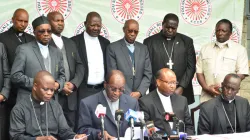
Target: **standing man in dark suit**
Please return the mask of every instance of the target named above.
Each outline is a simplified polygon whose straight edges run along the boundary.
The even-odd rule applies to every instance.
[[[170,13],[164,17],[162,24],[162,31],[159,33],[145,39],[143,44],[147,45],[149,52],[152,68],[153,75],[155,75],[158,70],[162,68],[166,68],[172,69],[175,73],[179,82],[176,89],[175,93],[186,97],[188,101],[188,104],[192,104],[194,101],[194,94],[193,90],[192,81],[195,71],[196,59],[193,41],[191,38],[185,35],[178,33],[177,32],[179,21],[177,15]],[[153,78],[150,88],[151,91],[156,88],[155,85],[155,81]]]
[[[139,30],[139,25],[137,21],[132,19],[125,21],[125,23],[123,29],[124,34],[124,38],[110,44],[107,48],[106,54],[107,60],[107,68],[108,72],[115,69],[119,70],[123,72],[125,76],[126,82],[125,92],[129,95],[137,99],[146,94],[146,92],[149,87],[151,81],[152,73],[150,60],[148,50],[146,46],[136,41],[135,40],[138,34]]]
[[[104,119],[104,130],[105,140],[112,139],[117,136],[117,127],[115,119],[115,112],[117,109],[121,109],[125,112],[126,112],[130,109],[137,111],[139,110],[138,101],[128,95],[124,94],[123,93],[125,89],[125,78],[122,72],[118,70],[113,70],[108,74],[107,79],[104,83],[104,86],[105,90],[101,91],[94,95],[88,97],[82,100],[81,101],[80,106],[79,121],[78,133],[82,133],[86,132],[90,134],[89,139],[92,140],[96,140],[100,139],[101,129],[101,119],[96,117],[95,112],[97,105],[102,104],[105,108],[106,106],[106,115]],[[120,137],[124,137],[125,132],[128,127],[128,123],[125,119],[120,125]]]
[[[103,88],[103,84],[106,71],[106,63],[105,54],[106,48],[110,43],[110,41],[103,37],[99,35],[101,30],[102,24],[102,20],[100,15],[96,12],[89,12],[84,23],[86,29],[83,33],[78,35],[71,38],[76,44],[80,57],[83,63],[85,69],[84,72],[84,79],[80,86],[79,91],[79,95],[78,100],[80,103],[80,100],[90,95],[92,95],[102,90]]]
[[[7,107],[6,100],[8,100],[10,92],[10,71],[7,56],[4,46],[1,42],[0,44],[0,140],[7,140],[9,139],[8,134],[9,110]]]
[[[52,30],[52,38],[50,42],[50,45],[56,46],[61,50],[63,57],[65,72],[66,81],[64,85],[63,90],[58,94],[59,100],[59,102],[62,107],[65,117],[69,126],[74,130],[77,105],[77,90],[81,83],[83,79],[84,73],[84,68],[78,53],[75,43],[71,40],[61,35],[64,29],[64,18],[62,14],[59,12],[55,11],[50,13],[47,16],[51,26]]]
[[[35,40],[34,36],[31,35],[23,31],[27,28],[29,20],[29,16],[28,12],[24,9],[16,9],[14,13],[12,19],[13,26],[8,30],[7,31],[0,34],[0,43],[1,41],[4,45],[6,49],[8,61],[9,63],[9,67],[11,70],[16,54],[15,56],[16,47],[20,45]],[[9,109],[7,110],[11,110],[14,105],[15,105],[17,93],[17,87],[15,87],[12,83],[9,98],[7,101],[7,102]]]
[[[163,68],[156,73],[156,82],[157,88],[153,91],[139,100],[140,109],[144,112],[144,115],[145,121],[153,121],[155,126],[156,127],[160,129],[163,133],[167,133],[168,135],[173,134],[172,131],[177,131],[176,128],[176,122],[169,122],[165,121],[165,117],[163,117],[163,113],[166,112],[172,113],[176,114],[176,118],[177,117],[185,123],[185,128],[182,123],[181,125],[180,123],[180,132],[185,132],[189,135],[193,135],[194,134],[194,130],[189,112],[187,100],[186,98],[175,93],[176,87],[178,84],[175,73],[171,70],[167,68]]]
[[[13,64],[11,71],[11,81],[15,84],[19,86],[17,97],[17,102],[24,98],[28,98],[31,92],[33,85],[34,78],[37,72],[42,71],[40,70],[45,70],[51,73],[56,81],[55,84],[55,90],[59,92],[63,89],[65,80],[65,76],[63,62],[63,58],[62,54],[59,49],[49,44],[51,37],[51,33],[52,33],[50,24],[46,17],[42,16],[36,18],[32,23],[36,40],[22,45],[18,46],[16,53],[16,57]],[[56,93],[55,95],[56,101],[58,96]]]

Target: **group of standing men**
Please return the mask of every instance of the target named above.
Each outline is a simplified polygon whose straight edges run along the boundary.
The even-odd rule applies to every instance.
[[[33,96],[37,91],[34,83],[43,83],[34,78],[39,71],[47,71],[52,75],[46,74],[39,74],[44,76],[48,75],[55,79],[53,93],[53,97],[61,106],[67,123],[63,127],[68,128],[67,124],[74,130],[83,134],[86,126],[83,122],[90,123],[91,120],[86,120],[86,116],[90,117],[86,113],[93,102],[100,102],[93,97],[85,98],[96,93],[102,94],[97,99],[101,98],[100,103],[107,98],[108,106],[117,108],[118,104],[112,105],[118,99],[110,100],[116,97],[122,98],[131,105],[134,109],[138,110],[138,103],[132,98],[140,99],[140,107],[149,115],[153,112],[156,116],[145,116],[149,120],[159,119],[156,110],[146,109],[151,107],[160,108],[159,111],[174,111],[179,112],[182,117],[191,127],[191,123],[187,105],[194,102],[192,79],[195,72],[204,92],[202,95],[211,97],[220,94],[217,90],[225,76],[229,73],[236,73],[243,79],[248,73],[247,54],[245,48],[229,40],[232,30],[232,25],[230,21],[224,19],[219,21],[216,26],[216,32],[217,42],[203,47],[199,56],[196,70],[196,58],[193,40],[187,36],[177,32],[179,21],[178,17],[174,14],[167,14],[163,19],[161,32],[145,39],[143,44],[135,41],[139,31],[139,23],[132,19],[126,21],[123,28],[124,38],[110,44],[110,41],[99,35],[102,25],[102,20],[100,15],[95,12],[88,13],[85,23],[86,31],[69,39],[61,35],[64,29],[64,19],[61,13],[57,12],[51,12],[46,17],[42,16],[35,19],[32,23],[35,37],[24,32],[28,24],[29,16],[26,10],[22,9],[17,9],[12,17],[13,25],[7,32],[0,34],[1,58],[0,68],[1,74],[0,80],[2,87],[0,94],[0,129],[1,133],[0,138],[7,139],[9,132],[2,132],[8,130],[9,111],[16,103],[20,105],[22,101],[29,99],[36,100]],[[17,139],[23,137],[15,134],[18,128],[22,125],[15,118],[24,114],[20,113],[21,108],[15,107],[11,119],[11,138]],[[33,107],[34,114],[41,133],[36,135],[44,135],[47,125],[39,125],[38,120],[42,122],[46,119],[48,110],[53,110],[53,107],[48,109],[46,103],[46,111],[37,113],[35,108]],[[126,93],[126,96],[116,95],[109,97],[111,92],[117,92],[117,91]],[[111,87],[124,80],[119,87]],[[187,126],[191,135],[194,128]],[[152,91],[147,97],[146,94],[148,88]],[[161,122],[159,122],[159,127],[164,129]],[[24,131],[30,130],[32,134],[33,129],[27,128]],[[115,110],[110,109],[113,116]],[[154,106],[152,100],[157,102]],[[102,92],[104,87],[107,92]],[[51,90],[42,88],[40,90]],[[180,104],[173,103],[180,101]],[[173,97],[170,93],[175,93]],[[186,99],[180,96],[178,95],[183,95]],[[114,78],[113,75],[119,75]],[[78,119],[81,127],[77,122]],[[112,70],[120,70],[115,72]],[[44,133],[40,130],[44,129]]]

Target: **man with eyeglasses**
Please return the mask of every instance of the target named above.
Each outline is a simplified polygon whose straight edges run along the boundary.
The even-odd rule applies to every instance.
[[[231,73],[232,74],[227,74],[224,80],[221,84],[223,86],[218,90],[220,91],[220,95],[206,102],[201,106],[198,124],[198,134],[225,134],[232,133],[245,132],[250,131],[250,108],[248,100],[242,97],[236,95],[238,92],[240,88],[241,81],[241,77],[237,74]]]
[[[65,78],[63,62],[63,57],[61,53],[57,48],[48,44],[51,38],[51,33],[52,33],[50,24],[46,17],[42,16],[36,18],[32,23],[36,40],[22,45],[18,46],[16,53],[16,57],[13,64],[11,71],[11,81],[15,84],[19,86],[17,97],[17,102],[24,98],[28,98],[31,93],[34,78],[37,72],[41,70],[45,70],[51,73],[55,80],[56,80],[54,89],[55,88],[56,92],[60,92],[64,86]],[[58,94],[54,94],[55,97],[57,101]]]
[[[194,134],[194,130],[189,112],[187,99],[184,97],[175,93],[175,89],[178,84],[175,73],[171,70],[167,68],[164,68],[159,70],[156,74],[156,82],[157,88],[153,91],[139,100],[140,110],[144,112],[144,115],[145,121],[153,121],[155,126],[156,127],[160,129],[160,132],[157,132],[162,134],[167,133],[167,135],[169,135],[173,134],[173,131],[177,131],[175,125],[176,127],[176,122],[169,122],[165,121],[165,116],[163,116],[163,113],[166,112],[173,114],[173,112],[176,116],[176,117],[183,121],[185,124],[185,128],[182,123],[181,125],[180,123],[180,132],[185,132],[189,135],[193,135]]]
[[[121,109],[125,112],[127,112],[129,108],[130,109],[137,111],[139,110],[139,106],[137,100],[129,96],[130,95],[123,94],[125,89],[125,80],[124,76],[122,72],[118,70],[112,70],[107,76],[104,85],[105,90],[102,91],[81,100],[80,106],[79,109],[78,133],[82,133],[86,132],[90,134],[89,139],[93,140],[97,140],[100,139],[101,129],[101,122],[100,118],[96,118],[95,111],[98,104],[102,104],[106,109],[106,115],[104,119],[104,126],[105,130],[104,134],[105,136],[105,140],[112,139],[116,137],[117,137],[117,128],[115,118],[115,111],[119,109]],[[128,122],[124,120],[125,121],[121,122],[120,129],[120,136],[123,137],[127,128],[129,127]]]
[[[135,41],[137,36],[139,32],[139,25],[137,21],[133,19],[130,19],[125,22],[123,29],[124,34],[124,38],[121,39],[115,42],[110,44],[107,48],[106,52],[107,62],[107,71],[116,70],[116,69],[121,71],[125,74],[126,84],[125,89],[126,89],[125,93],[137,99],[146,94],[146,92],[149,87],[151,81],[152,73],[150,59],[148,50],[146,46],[136,41]]]

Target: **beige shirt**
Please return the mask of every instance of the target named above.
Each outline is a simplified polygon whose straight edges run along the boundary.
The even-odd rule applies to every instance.
[[[218,84],[220,85],[226,75],[230,73],[243,74],[248,75],[248,69],[249,71],[248,62],[248,58],[246,48],[230,40],[229,39],[228,44],[220,47],[216,45],[214,44],[216,43],[210,43],[202,47],[200,51],[200,54],[197,61],[196,69],[196,73],[200,73],[204,74],[205,79],[206,83],[208,86]],[[210,94],[208,94],[202,90],[200,101],[203,102],[213,98]]]

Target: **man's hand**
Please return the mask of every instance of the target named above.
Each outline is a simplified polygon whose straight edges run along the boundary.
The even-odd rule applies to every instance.
[[[220,94],[219,90],[220,86],[221,85],[211,85],[206,89],[204,89],[206,92],[213,96],[221,95]]]
[[[71,94],[73,92],[74,86],[71,82],[66,82],[64,85],[63,92],[64,90],[65,95],[67,95],[67,96]]]
[[[59,84],[60,83],[56,82],[55,83],[54,89],[57,90],[58,90],[59,86]]]
[[[4,101],[5,99],[5,97],[4,96],[0,94],[0,103]]]
[[[177,89],[176,87],[175,93],[181,95],[182,95],[183,91],[183,87],[178,87]]]
[[[84,137],[86,138],[80,140],[87,140],[86,134],[77,134],[75,137],[75,139],[79,139]]]
[[[130,96],[134,98],[139,99],[141,96],[140,92],[131,92]]]
[[[52,136],[39,136],[41,137],[36,137],[36,140],[58,140]]]
[[[114,137],[109,135],[107,131],[104,131],[104,140],[111,140],[116,138]],[[101,139],[101,131],[98,135],[99,139]]]

